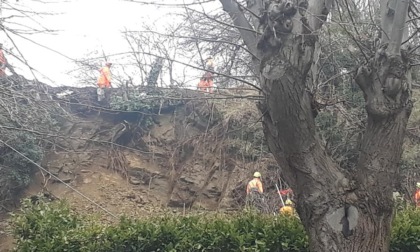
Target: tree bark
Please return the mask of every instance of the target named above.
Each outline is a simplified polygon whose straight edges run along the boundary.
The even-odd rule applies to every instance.
[[[404,134],[411,109],[411,98],[408,60],[400,54],[401,39],[400,32],[405,22],[408,0],[397,0],[396,11],[392,16],[386,15],[389,10],[384,0],[381,4],[382,16],[386,18],[381,24],[387,29],[383,32],[390,35],[392,30],[399,33],[388,37],[374,59],[359,68],[355,77],[356,81],[365,94],[368,122],[366,130],[362,139],[358,164],[354,171],[344,171],[326,153],[316,136],[315,127],[315,118],[317,113],[312,96],[307,90],[307,75],[312,66],[317,40],[317,32],[325,21],[332,5],[332,0],[260,0],[247,0],[248,11],[256,12],[255,6],[265,6],[258,11],[262,34],[255,37],[244,13],[246,11],[233,0],[220,0],[224,8],[231,16],[235,25],[248,28],[239,30],[248,48],[258,56],[261,85],[265,99],[258,107],[263,114],[263,129],[270,149],[280,166],[287,182],[297,195],[297,210],[310,239],[310,251],[344,252],[389,251],[389,245],[393,205],[392,196],[394,179],[398,172],[398,163],[401,157]]]

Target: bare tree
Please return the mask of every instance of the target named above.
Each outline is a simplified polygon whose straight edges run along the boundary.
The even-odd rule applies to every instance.
[[[258,106],[263,114],[263,127],[269,147],[282,169],[286,179],[297,194],[297,210],[309,235],[311,251],[389,251],[390,229],[393,209],[392,194],[394,181],[398,170],[398,163],[401,157],[404,134],[412,106],[410,86],[410,64],[408,50],[400,50],[406,28],[405,24],[410,0],[397,0],[395,6],[388,4],[388,0],[381,0],[381,45],[373,58],[369,58],[358,68],[355,80],[364,93],[368,117],[366,129],[361,142],[358,164],[354,170],[346,171],[339,167],[325,151],[315,133],[315,111],[313,98],[307,90],[307,76],[313,64],[319,31],[326,20],[333,4],[333,0],[250,0],[246,1],[220,0],[224,10],[229,14],[248,48],[256,56],[253,61],[260,74],[260,80],[265,100]],[[354,1],[341,1],[346,4]]]

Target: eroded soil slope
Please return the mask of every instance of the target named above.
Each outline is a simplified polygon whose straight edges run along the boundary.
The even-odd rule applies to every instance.
[[[264,148],[262,133],[258,123],[259,117],[253,102],[241,100],[210,100],[204,94],[191,91],[170,92],[170,96],[161,96],[159,104],[155,102],[158,96],[152,92],[142,91],[142,103],[149,105],[146,110],[142,106],[135,111],[114,109],[115,97],[123,97],[118,92],[110,93],[106,102],[96,103],[95,89],[72,89],[73,94],[59,100],[61,105],[73,118],[62,123],[60,133],[61,137],[57,137],[44,159],[42,166],[70,185],[117,215],[122,214],[135,215],[167,207],[204,209],[209,210],[237,208],[242,206],[245,183],[256,169],[264,172],[267,168],[275,171],[277,167]],[[56,179],[44,174],[44,177],[39,175],[38,183],[46,181],[46,188],[59,198],[65,198],[83,211],[97,211],[94,205],[88,203],[75,192]]]
[[[127,215],[134,217],[149,216],[168,211],[182,213],[190,211],[236,210],[243,207],[246,183],[257,169],[266,176],[265,186],[267,190],[272,190],[272,203],[275,208],[277,196],[274,192],[275,183],[279,177],[277,165],[268,153],[259,121],[260,117],[253,101],[241,99],[223,99],[227,96],[223,94],[209,96],[195,91],[185,90],[107,90],[107,100],[100,102],[96,102],[96,88],[70,88],[62,87],[49,90],[53,98],[68,116],[59,123],[60,127],[59,134],[44,135],[50,143],[44,156],[41,166],[49,171],[53,176],[40,169],[24,195],[29,196],[42,192],[48,192],[55,197],[67,200],[73,208],[81,213],[96,214],[105,221],[111,221],[115,219],[100,208],[106,209],[115,216]]]

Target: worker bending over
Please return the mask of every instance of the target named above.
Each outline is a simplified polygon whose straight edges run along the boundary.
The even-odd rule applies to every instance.
[[[285,206],[281,207],[280,210],[280,214],[292,216],[296,213],[295,212],[293,205],[293,202],[289,199],[288,198],[285,202]]]

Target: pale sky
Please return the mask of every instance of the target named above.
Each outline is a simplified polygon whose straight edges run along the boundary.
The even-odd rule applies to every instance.
[[[56,2],[54,3],[42,3],[32,0],[21,1],[9,0],[10,4],[35,11],[51,12],[57,14],[50,16],[34,17],[34,19],[49,29],[59,30],[55,35],[47,34],[29,35],[28,38],[74,59],[84,58],[90,52],[95,50],[104,51],[108,54],[124,51],[127,44],[120,33],[125,29],[139,29],[141,23],[172,22],[166,18],[161,17],[173,9],[141,4],[119,0],[50,0],[44,2]],[[11,34],[17,46],[30,65],[40,72],[48,77],[51,81],[36,73],[37,79],[52,85],[77,85],[76,81],[65,73],[76,67],[71,60],[57,54]],[[27,78],[33,79],[31,73],[25,66],[6,54],[8,59],[20,74],[24,73]],[[17,53],[16,49],[4,34],[0,34],[0,39],[3,43],[5,48]],[[6,17],[13,13],[2,10],[1,17]],[[182,3],[182,0],[174,0],[171,2]],[[18,21],[30,22],[27,18]],[[169,4],[170,0],[164,1]]]

